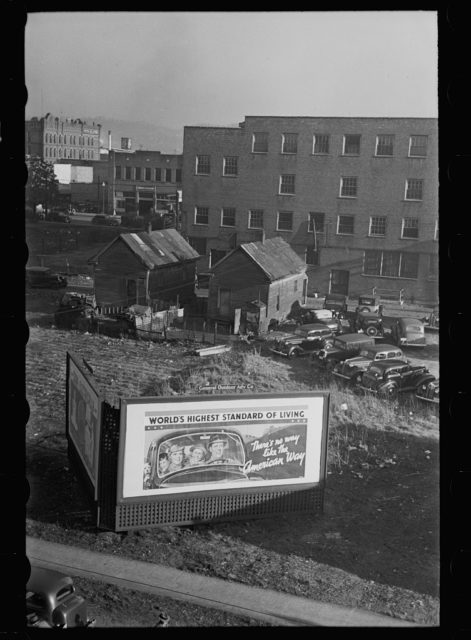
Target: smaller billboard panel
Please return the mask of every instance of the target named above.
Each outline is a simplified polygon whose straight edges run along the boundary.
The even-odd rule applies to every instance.
[[[71,355],[68,353],[68,376],[67,393],[68,401],[67,432],[70,439],[75,447],[76,451],[82,462],[85,470],[95,490],[95,500],[97,497],[99,453],[102,403],[102,399],[85,372]]]
[[[264,394],[231,397],[163,399],[159,398],[123,400],[121,409],[120,468],[118,475],[118,501],[135,500],[154,496],[158,497],[209,490],[281,488],[295,489],[319,483],[324,479],[325,465],[328,393],[314,392],[310,394],[289,394],[283,397]]]

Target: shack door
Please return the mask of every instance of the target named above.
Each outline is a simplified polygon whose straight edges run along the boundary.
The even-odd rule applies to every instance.
[[[330,273],[330,283],[329,292],[332,293],[339,294],[348,295],[349,281],[349,271],[345,270],[332,269]]]

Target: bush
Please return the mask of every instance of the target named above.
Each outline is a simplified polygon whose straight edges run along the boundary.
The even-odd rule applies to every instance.
[[[139,216],[129,215],[121,215],[121,226],[143,229],[146,227],[146,222],[144,218]]]

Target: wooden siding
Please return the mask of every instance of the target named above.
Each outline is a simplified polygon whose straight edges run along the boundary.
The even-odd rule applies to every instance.
[[[100,256],[99,261],[94,268],[95,290],[96,298],[98,306],[111,305],[122,305],[126,306],[128,304],[127,293],[127,280],[131,278],[135,279],[142,278],[146,279],[147,275],[147,271],[143,264],[137,257],[123,242],[118,240],[105,252]]]
[[[196,262],[193,261],[157,268],[150,272],[149,281],[149,292],[151,299],[155,299],[171,301],[175,302],[178,296],[180,305],[190,303],[195,297],[194,290],[195,284]]]

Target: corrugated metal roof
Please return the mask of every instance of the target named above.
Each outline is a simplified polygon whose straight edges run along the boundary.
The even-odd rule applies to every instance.
[[[140,258],[147,268],[152,269],[156,267],[188,260],[198,259],[199,255],[186,241],[179,233],[176,229],[164,229],[156,231],[120,234],[119,238],[121,238],[133,252]],[[95,262],[117,239],[116,239],[94,257]]]
[[[249,255],[260,267],[264,271],[271,281],[277,280],[287,276],[301,273],[306,270],[306,264],[282,237],[267,238],[263,241],[241,244],[239,248]]]

